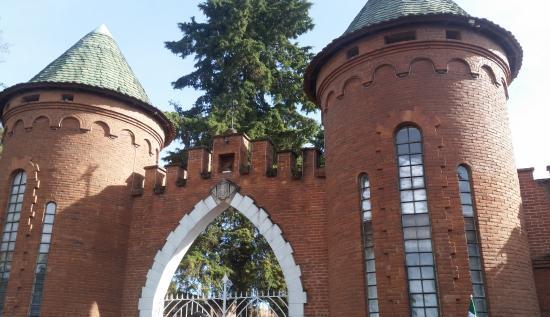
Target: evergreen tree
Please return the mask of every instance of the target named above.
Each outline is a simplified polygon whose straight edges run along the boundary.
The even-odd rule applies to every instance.
[[[223,289],[222,278],[226,273],[233,283],[232,291],[243,292],[252,290],[261,291],[284,291],[286,287],[281,269],[268,243],[260,234],[253,224],[238,212],[231,208],[218,217],[194,243],[181,263],[175,275],[170,292],[196,293],[204,293],[213,292],[220,293]]]
[[[252,138],[270,137],[279,149],[299,150],[304,144],[313,140],[319,131],[319,123],[303,114],[315,111],[315,105],[307,100],[302,88],[304,71],[312,57],[309,47],[300,46],[295,39],[314,27],[308,13],[311,3],[306,0],[208,0],[198,5],[206,17],[206,22],[199,22],[193,17],[190,22],[178,24],[184,36],[180,40],[165,43],[167,48],[183,58],[193,56],[196,62],[195,71],[180,78],[173,83],[175,89],[192,88],[204,92],[188,110],[175,104],[175,113],[169,114],[178,127],[178,136],[185,148],[198,145],[209,145],[213,135],[222,133],[232,126],[240,132],[245,132]],[[168,159],[174,159],[176,152]]]
[[[168,49],[183,58],[194,57],[196,62],[194,71],[176,80],[172,85],[177,89],[192,88],[203,93],[189,108],[175,105],[175,112],[167,114],[178,128],[178,137],[186,149],[192,146],[211,144],[212,136],[223,132],[232,127],[247,134],[252,138],[271,138],[279,149],[299,150],[306,142],[314,142],[318,139],[320,128],[318,123],[305,115],[316,110],[315,105],[308,100],[302,88],[304,72],[312,56],[309,47],[299,46],[297,38],[314,27],[308,14],[311,3],[307,0],[206,0],[198,6],[206,18],[202,23],[193,18],[188,22],[178,24],[184,36],[179,40],[165,43]],[[230,209],[222,214],[195,242],[180,265],[170,291],[197,292],[220,291],[222,276],[227,273],[234,284],[233,289],[237,291],[256,290],[282,290],[286,288],[281,269],[270,247],[250,222],[238,212]],[[185,162],[183,150],[169,155],[168,160]]]

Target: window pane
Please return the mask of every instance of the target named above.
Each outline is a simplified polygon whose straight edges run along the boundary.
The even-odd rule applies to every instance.
[[[398,145],[398,154],[406,154],[410,153],[409,150],[409,145],[407,144],[403,144],[405,145]]]
[[[409,128],[409,140],[408,140],[410,143],[419,142],[421,141],[421,136],[420,131],[416,128]]]
[[[420,143],[412,143],[414,144],[410,144],[409,149],[410,153],[413,154],[421,154],[422,152],[422,147]]]
[[[44,224],[43,227],[43,232],[46,233],[52,233],[53,226],[51,225],[53,224]]]
[[[418,245],[418,241],[416,240],[407,240],[409,241],[405,241],[405,252],[409,253],[414,252],[418,252],[419,250]]]
[[[424,280],[423,282],[422,280],[423,292],[426,293],[435,293],[436,289],[435,285],[435,281],[433,280]]]
[[[473,296],[476,297],[485,297],[485,294],[483,285],[473,285]]]
[[[421,252],[432,252],[432,244],[431,240],[420,240],[419,242],[418,240],[419,250]]]
[[[471,205],[472,203],[472,199],[471,194],[465,193],[461,193],[460,195],[461,199],[461,203],[464,204]]]
[[[414,307],[423,307],[424,305],[423,295],[421,294],[415,294],[411,295],[411,306]],[[413,292],[412,288],[411,287],[411,292]]]
[[[469,182],[467,181],[461,181],[460,180],[459,185],[460,192],[469,192],[471,191]]]
[[[416,225],[415,216],[416,215],[405,215],[401,218],[403,218],[403,226],[406,227],[411,227]]]
[[[414,197],[415,201],[419,201],[426,200],[427,198],[426,190],[422,189],[418,190],[415,190],[414,193]]]
[[[417,239],[429,239],[431,238],[430,229],[429,227],[420,227],[418,228],[417,229]]]
[[[423,170],[423,166],[411,166],[412,176],[419,177],[424,175]]]
[[[414,281],[410,281],[409,284],[410,292],[416,294],[420,294],[423,292],[422,285],[422,281],[416,280],[412,280]],[[419,297],[421,302],[423,302],[423,297],[421,294]]]
[[[427,202],[416,202],[415,205],[415,209],[416,213],[428,213],[428,209]]]
[[[404,202],[409,202],[414,201],[413,191],[402,191],[401,194],[401,201]]]
[[[364,200],[362,203],[362,209],[365,210],[370,210],[371,208],[371,204],[370,200]]]
[[[419,266],[420,264],[420,255],[416,253],[411,253],[413,254],[407,254],[406,257],[406,262],[408,266]]]
[[[411,165],[411,157],[409,155],[405,155],[403,156],[399,156],[399,165],[402,166],[407,166]]]
[[[419,267],[409,267],[408,270],[408,278],[411,279],[421,279],[421,268]]]
[[[369,298],[377,298],[377,287],[375,286],[369,286],[368,289],[368,294]]]
[[[423,188],[425,186],[424,179],[423,177],[415,177],[412,179],[413,183],[413,188]]]
[[[429,294],[424,296],[424,300],[427,307],[437,307],[437,298],[435,294]]]
[[[433,254],[431,253],[421,253],[420,256],[420,264],[424,266],[433,265],[434,263],[433,258]]]
[[[411,165],[419,165],[423,164],[422,155],[418,154],[416,155],[412,155],[411,158]]]
[[[469,183],[469,174],[467,170],[464,166],[459,166],[457,170],[457,172],[459,180],[468,181]]]
[[[405,214],[414,214],[415,210],[414,205],[414,203],[403,203],[401,204],[402,208],[402,213]]]
[[[400,181],[400,189],[405,190],[414,188],[413,187],[413,183],[411,178],[402,178]]]
[[[399,170],[400,177],[410,177],[412,176],[411,172],[411,168],[409,167],[401,167]]]
[[[429,221],[429,215],[427,214],[419,214],[414,216],[416,220],[416,225],[419,226],[429,226],[430,222]]]
[[[369,312],[378,312],[379,308],[378,307],[378,301],[376,300],[369,300]]]
[[[369,260],[371,261],[367,261],[367,272],[375,272],[375,261],[373,260]]]
[[[408,131],[407,129],[403,129],[399,131],[396,136],[396,140],[397,144],[400,144],[409,143]]]
[[[368,273],[367,276],[368,285],[376,285],[376,274],[374,273]]]

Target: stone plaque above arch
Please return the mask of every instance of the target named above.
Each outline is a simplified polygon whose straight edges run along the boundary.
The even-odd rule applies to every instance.
[[[224,179],[215,186],[211,191],[211,196],[215,199],[217,203],[219,203],[228,199],[233,198],[234,194],[238,192],[239,188],[237,185],[232,182],[228,180]]]

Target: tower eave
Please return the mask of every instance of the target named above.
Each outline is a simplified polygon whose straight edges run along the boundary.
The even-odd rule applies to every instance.
[[[486,36],[502,46],[506,53],[509,61],[512,76],[509,81],[513,81],[518,75],[522,65],[523,55],[523,50],[520,44],[513,34],[497,24],[487,19],[455,15],[453,14],[432,14],[430,15],[413,15],[400,18],[395,20],[387,21],[365,27],[349,33],[344,34],[330,43],[320,52],[314,57],[305,72],[304,85],[304,89],[309,99],[317,104],[319,104],[316,88],[317,77],[323,65],[341,49],[352,42],[364,37],[388,30],[409,25],[422,24],[435,24],[467,27]]]
[[[162,112],[152,105],[132,96],[117,92],[107,89],[94,86],[77,83],[38,82],[29,82],[14,85],[0,92],[0,118],[3,123],[3,113],[8,101],[14,97],[29,92],[39,90],[66,90],[79,92],[87,92],[109,97],[135,107],[141,110],[152,117],[162,128],[165,133],[165,139],[164,144],[166,145],[172,142],[176,136],[176,130],[172,122]]]

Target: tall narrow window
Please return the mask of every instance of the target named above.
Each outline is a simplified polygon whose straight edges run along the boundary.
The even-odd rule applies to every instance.
[[[467,167],[460,165],[457,170],[463,216],[465,221],[465,228],[470,271],[473,291],[473,296],[477,312],[479,317],[488,317],[488,310],[485,291],[484,276],[482,266],[481,251],[478,234],[475,209],[472,196],[472,189],[469,170]]]
[[[371,195],[371,191],[369,179],[367,175],[366,175],[361,178],[361,203],[363,227],[363,231],[365,254],[366,282],[367,300],[369,317],[379,317],[379,310],[377,290],[375,259],[372,221]]]
[[[3,316],[3,309],[8,282],[11,270],[12,263],[21,212],[23,203],[24,195],[26,188],[27,176],[24,171],[18,171],[13,178],[11,189],[7,206],[2,237],[0,244],[0,316]]]
[[[44,216],[43,226],[37,261],[35,273],[35,277],[31,299],[29,317],[39,317],[43,294],[43,289],[47,267],[47,263],[50,246],[52,239],[51,240],[57,205],[55,203],[51,202],[46,205]]]
[[[422,141],[421,131],[414,127],[404,127],[396,134],[396,142],[399,170],[399,184],[401,200],[402,221],[404,234],[406,263],[412,317],[439,317],[439,310],[435,266],[431,233],[431,226],[428,211],[427,194],[424,173]]]

